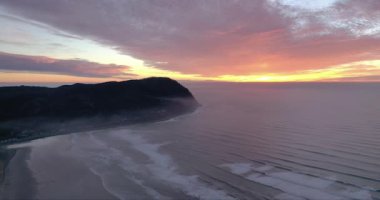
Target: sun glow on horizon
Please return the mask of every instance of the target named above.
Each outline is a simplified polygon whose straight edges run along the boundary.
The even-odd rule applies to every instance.
[[[294,82],[327,81],[338,81],[338,79],[347,79],[351,81],[356,81],[353,79],[349,79],[347,78],[365,77],[363,78],[372,76],[376,72],[380,72],[380,60],[369,60],[363,61],[355,62],[333,66],[327,68],[321,69],[309,70],[301,71],[293,73],[285,73],[281,74],[277,73],[271,73],[251,75],[224,75],[212,78],[210,77],[211,80],[217,81],[240,82]],[[371,80],[367,80],[364,79],[359,82],[372,82]]]
[[[213,77],[211,76],[203,76],[199,74],[186,74],[178,72],[143,66],[133,67],[125,73],[130,73],[134,75],[129,78],[121,76],[121,77],[106,78],[92,77],[79,77],[70,75],[66,75],[47,73],[30,72],[0,71],[0,82],[5,83],[32,82],[59,82],[66,83],[83,82],[90,83],[110,81],[119,81],[127,79],[142,78],[153,76],[164,76],[179,80],[196,81],[207,81],[230,82],[312,82],[329,81],[334,82],[343,79],[343,80],[364,82],[374,82],[370,79],[366,80],[365,77],[370,77],[372,75],[376,72],[380,72],[380,60],[368,60],[333,66],[323,69],[307,70],[294,73],[269,73],[245,75],[222,75]],[[350,78],[363,77],[365,78],[357,80],[352,79]]]

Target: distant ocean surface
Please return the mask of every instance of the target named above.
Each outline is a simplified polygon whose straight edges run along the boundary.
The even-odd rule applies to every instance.
[[[0,199],[212,199],[313,199],[320,200],[349,199],[380,199],[380,84],[340,83],[184,83],[202,105],[196,112],[163,122],[139,125],[50,137],[25,143],[7,146],[7,151],[15,153],[8,164],[1,188]]]

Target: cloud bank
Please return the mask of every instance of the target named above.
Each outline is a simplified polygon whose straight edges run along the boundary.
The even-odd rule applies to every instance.
[[[148,1],[134,0],[84,0],[80,1],[48,0],[2,0],[0,5],[16,14],[48,25],[84,38],[89,38],[117,49],[123,53],[143,60],[149,65],[164,69],[207,76],[217,76],[226,74],[237,75],[268,73],[290,73],[306,70],[327,68],[334,65],[365,60],[380,59],[380,1],[376,0],[317,0],[312,2],[289,0],[219,0],[199,1],[177,0],[152,0]],[[114,69],[110,73],[118,71]]]
[[[117,76],[128,75],[127,71],[129,67],[123,66],[110,64],[110,65],[101,64],[79,59],[75,60],[64,60],[54,59],[46,57],[40,56],[28,56],[24,55],[12,54],[0,52],[0,70],[11,71],[25,71],[34,72],[49,73],[69,75],[84,77],[96,77],[100,78],[107,77],[113,77]]]

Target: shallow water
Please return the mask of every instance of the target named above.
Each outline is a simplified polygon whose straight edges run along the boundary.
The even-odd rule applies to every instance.
[[[0,196],[6,199],[14,199],[28,197],[42,199],[218,199],[380,199],[380,102],[380,84],[338,84],[316,83],[266,84],[188,83],[187,85],[202,105],[196,112],[163,122],[51,137],[26,143],[8,146],[9,151],[16,150],[16,154],[8,165]]]

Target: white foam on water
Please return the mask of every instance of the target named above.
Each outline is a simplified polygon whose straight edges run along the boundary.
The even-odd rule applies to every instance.
[[[143,188],[144,188],[147,193],[154,199],[161,200],[163,200],[172,199],[168,197],[161,194],[157,191],[151,188],[146,186],[143,182],[142,180],[134,179],[133,179],[135,182]]]
[[[160,152],[160,147],[169,143],[157,144],[149,143],[143,136],[129,133],[126,129],[117,129],[109,131],[106,137],[110,137],[124,141],[126,146],[139,152],[147,158],[148,163],[144,162],[137,162],[128,155],[129,152],[125,152],[117,148],[111,143],[92,133],[79,135],[72,139],[73,145],[72,150],[74,154],[81,157],[80,159],[87,163],[91,171],[100,178],[105,189],[119,199],[129,199],[133,198],[138,199],[142,198],[133,193],[133,191],[127,191],[129,187],[123,188],[119,185],[122,184],[124,179],[129,181],[145,190],[145,195],[152,199],[171,199],[153,188],[144,184],[151,180],[167,185],[163,187],[172,188],[177,195],[179,190],[185,194],[200,199],[223,199],[227,200],[234,199],[223,191],[215,188],[210,187],[200,181],[197,176],[192,176],[180,174],[177,170],[177,166],[170,156]],[[119,167],[118,171],[112,171],[115,166]],[[78,138],[85,136],[84,138]]]
[[[270,170],[273,169],[273,166],[268,165],[264,165],[262,166],[256,167],[255,170],[261,172],[265,172]]]
[[[153,123],[156,124],[167,123],[176,122],[183,119],[194,116],[195,115],[199,113],[200,111],[199,107],[198,109],[192,112],[188,113],[173,117],[169,119],[155,122]]]
[[[275,170],[274,166],[267,165],[255,166],[249,163],[229,163],[221,165],[221,166],[229,169],[232,173],[240,175],[244,174],[246,179],[272,187],[280,190],[286,193],[277,196],[274,198],[281,199],[293,199],[293,197],[319,200],[322,199],[331,200],[356,199],[371,200],[372,198],[370,192],[366,190],[338,184],[334,181],[311,176],[305,174],[287,171],[283,171]],[[247,169],[249,165],[251,168]]]
[[[335,200],[340,200],[347,199],[342,197],[341,197],[330,194],[320,190],[303,186],[295,184],[290,184],[289,182],[279,179],[268,176],[249,176],[248,179],[253,181],[279,189],[287,193],[298,196],[307,198],[308,199],[313,199],[318,200],[322,199]]]
[[[118,149],[109,146],[104,142],[97,138],[92,134],[87,134],[85,139],[91,143],[84,145],[80,140],[80,136],[72,136],[76,137],[71,140],[73,143],[72,150],[76,156],[79,156],[81,160],[87,164],[91,172],[100,178],[102,184],[104,189],[117,198],[122,200],[127,199],[147,199],[148,195],[150,199],[169,199],[152,188],[145,186],[142,181],[129,174],[123,177],[124,174],[116,174],[121,171],[115,172],[112,167],[113,165],[122,167],[126,172],[133,173],[140,173],[141,170],[133,160]],[[144,195],[139,194],[128,187],[131,182],[145,190]],[[128,181],[130,183],[124,182],[120,182],[120,180]],[[116,175],[118,180],[114,179]]]
[[[305,200],[305,198],[299,197],[285,193],[281,193],[281,194],[275,196],[274,199],[279,200]]]
[[[319,189],[324,189],[328,187],[332,184],[334,184],[334,181],[327,180],[315,177],[307,176],[309,175],[300,174],[289,172],[273,172],[275,173],[270,173],[270,176],[273,177],[291,182],[297,184],[298,184],[302,183],[303,185]]]
[[[120,190],[116,189],[110,185],[105,174],[103,173],[102,172],[90,167],[91,168],[89,168],[91,172],[99,177],[102,183],[103,187],[105,190],[119,199],[122,200],[126,199],[126,198],[128,194],[124,193],[125,192],[120,192]]]
[[[244,174],[252,170],[252,165],[248,163],[237,163],[233,164],[224,164],[220,166],[225,167],[226,167],[230,169],[232,173],[240,175]]]
[[[123,200],[134,199],[146,199],[146,197],[142,196],[139,195],[132,191],[128,191],[127,188],[121,187],[115,187],[112,183],[112,177],[108,177],[107,173],[104,173],[104,170],[94,169],[95,168],[90,168],[91,171],[101,179],[103,187],[110,193],[119,199]],[[161,200],[172,199],[161,194],[157,191],[145,185],[143,181],[135,178],[131,176],[127,177],[127,178],[135,184],[139,186],[144,189],[146,194],[151,198],[148,199],[154,199]]]
[[[182,191],[188,195],[201,199],[208,199],[212,200],[217,199],[222,199],[226,200],[235,199],[228,195],[224,191],[208,187],[203,183],[199,181],[198,176],[183,175],[177,172],[177,167],[169,155],[164,154],[159,151],[160,144],[152,144],[147,142],[141,135],[132,134],[125,132],[115,134],[131,144],[132,147],[147,156],[151,161],[147,166],[152,175],[156,178],[169,185]]]
[[[61,136],[55,136],[53,137],[49,137],[37,139],[25,142],[14,144],[12,144],[5,147],[8,149],[15,149],[24,148],[28,147],[28,148],[32,147],[36,147],[41,146],[48,145],[55,142],[59,141],[59,138],[63,137]]]

